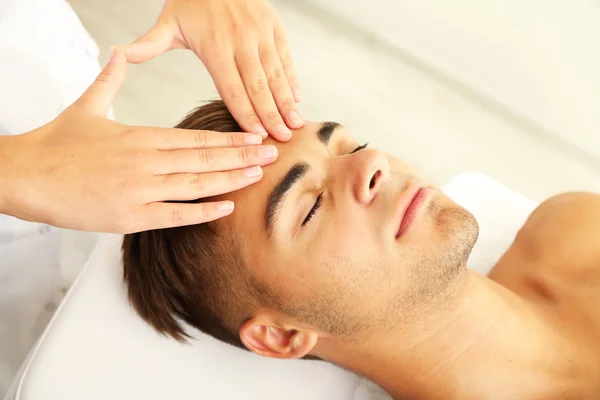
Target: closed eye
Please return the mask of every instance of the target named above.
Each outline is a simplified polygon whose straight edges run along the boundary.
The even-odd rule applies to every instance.
[[[323,198],[323,194],[321,192],[317,198],[317,199],[314,205],[302,223],[302,226],[305,226],[312,218],[316,212],[320,207],[322,203]]]
[[[353,154],[359,151],[364,149],[368,146],[368,142],[363,145],[359,146],[350,153],[351,154]]]
[[[317,198],[314,205],[313,206],[306,217],[305,218],[301,225],[304,227],[314,216],[320,207],[321,207],[323,199],[323,195],[321,192]],[[363,145],[359,146],[349,154],[353,154],[364,149],[368,146],[368,142]]]

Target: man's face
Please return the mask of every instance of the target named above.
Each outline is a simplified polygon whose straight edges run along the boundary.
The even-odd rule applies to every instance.
[[[351,335],[367,330],[395,325],[405,318],[414,317],[458,279],[477,236],[477,224],[472,216],[419,176],[407,165],[397,158],[372,148],[362,148],[343,127],[328,123],[307,123],[303,129],[295,131],[293,139],[285,144],[270,140],[279,150],[279,160],[264,169],[264,178],[258,183],[226,196],[236,203],[236,212],[224,220],[242,238],[242,251],[247,265],[255,276],[280,298],[285,313],[324,332],[339,335]]]

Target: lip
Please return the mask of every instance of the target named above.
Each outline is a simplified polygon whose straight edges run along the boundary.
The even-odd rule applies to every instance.
[[[418,215],[418,211],[420,210],[429,194],[428,188],[420,185],[414,185],[408,189],[401,195],[397,209],[399,210],[399,214],[396,219],[398,228],[395,237],[398,238],[405,234],[413,224]]]

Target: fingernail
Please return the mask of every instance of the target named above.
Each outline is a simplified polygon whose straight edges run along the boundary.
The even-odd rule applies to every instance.
[[[303,121],[299,114],[295,111],[291,111],[288,115],[289,115],[289,118],[292,124],[297,125],[299,125],[303,123]]]
[[[243,170],[243,173],[246,177],[251,178],[259,176],[262,174],[262,168],[258,166],[254,166],[254,167],[247,168]]]
[[[277,155],[277,151],[276,147],[271,145],[272,146],[266,146],[262,147],[259,151],[259,154],[262,158],[269,159],[275,158]]]
[[[268,134],[262,125],[258,124],[255,124],[253,127],[253,131],[258,134],[265,138],[269,135]]]
[[[257,144],[261,144],[262,142],[262,138],[260,135],[256,134],[257,135],[247,135],[244,140],[245,140],[245,143],[250,145]]]
[[[282,124],[277,124],[276,127],[277,131],[284,137],[291,137],[291,132],[287,127],[286,125]]]
[[[297,87],[293,87],[292,90],[293,95],[296,102],[300,102],[303,98],[300,89]]]
[[[233,210],[234,208],[234,203],[230,201],[225,201],[227,202],[222,202],[217,204],[217,209],[220,211],[225,212],[229,212]]]

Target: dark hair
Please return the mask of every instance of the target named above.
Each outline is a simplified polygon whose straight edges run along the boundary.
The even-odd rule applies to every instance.
[[[239,337],[238,330],[242,323],[249,317],[248,313],[262,301],[267,300],[272,304],[275,300],[269,293],[252,275],[246,267],[241,248],[241,238],[221,220],[209,223],[177,228],[155,230],[125,235],[122,247],[123,255],[124,278],[127,288],[129,300],[139,315],[160,333],[184,342],[188,336],[177,318],[222,341],[246,349]],[[178,128],[232,132],[242,131],[222,101],[214,101],[195,109],[177,125]],[[210,199],[202,199],[194,202],[210,201]]]

